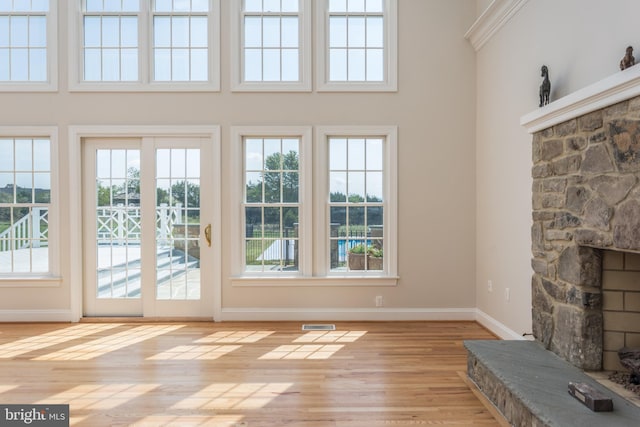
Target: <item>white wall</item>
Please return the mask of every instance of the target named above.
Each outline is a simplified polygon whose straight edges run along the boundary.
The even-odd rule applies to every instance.
[[[60,131],[61,234],[65,237],[76,224],[68,222],[69,178],[68,125],[112,125],[219,124],[222,130],[222,204],[222,253],[228,255],[233,236],[229,235],[230,126],[271,124],[286,125],[397,125],[399,130],[399,283],[397,287],[299,288],[244,288],[231,286],[229,263],[223,256],[222,281],[223,308],[283,308],[303,311],[308,308],[336,308],[348,311],[355,308],[374,308],[374,295],[384,295],[386,308],[393,314],[408,309],[428,315],[431,309],[472,309],[475,305],[475,165],[474,126],[476,102],[475,53],[463,35],[476,18],[476,4],[467,0],[399,0],[399,89],[397,93],[368,94],[346,93],[250,93],[232,94],[229,88],[229,36],[228,1],[222,1],[222,91],[218,93],[68,93],[67,1],[59,2],[59,43],[60,81],[58,93],[0,93],[0,125],[56,125]],[[33,310],[70,310],[70,259],[63,257],[61,286],[52,288],[0,287],[0,319],[11,317],[14,309],[28,314]],[[61,254],[69,254],[69,240],[62,240]]]
[[[521,116],[538,108],[538,89],[541,82],[540,68],[544,63],[549,67],[552,86],[551,100],[557,99],[619,71],[618,64],[628,45],[637,46],[636,56],[640,56],[640,35],[637,30],[640,3],[635,0],[614,0],[605,2],[597,0],[536,0],[527,2],[513,18],[477,52],[477,241],[476,288],[478,309],[517,333],[531,332],[530,249],[531,202],[531,136],[518,124]],[[510,288],[510,302],[505,302],[504,289]],[[488,292],[487,280],[493,281],[493,292]]]

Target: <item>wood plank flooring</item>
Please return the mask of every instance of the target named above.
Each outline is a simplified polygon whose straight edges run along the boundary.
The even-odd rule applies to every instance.
[[[474,322],[337,322],[335,331],[301,331],[301,322],[221,323],[198,322],[108,323],[83,323],[75,324],[0,324],[0,404],[70,404],[71,426],[170,426],[361,427],[431,425],[462,426],[501,426],[465,381],[466,353],[462,345],[463,339],[496,339],[493,335]]]

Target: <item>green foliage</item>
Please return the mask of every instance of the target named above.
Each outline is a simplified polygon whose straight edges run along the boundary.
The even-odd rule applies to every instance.
[[[383,249],[374,246],[370,246],[366,247],[363,243],[355,245],[351,248],[348,252],[352,254],[366,254],[372,257],[381,258],[383,257]]]

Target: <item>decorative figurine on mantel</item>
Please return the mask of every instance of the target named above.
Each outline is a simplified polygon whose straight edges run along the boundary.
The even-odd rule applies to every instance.
[[[626,49],[626,51],[625,55],[620,62],[620,69],[623,70],[635,65],[635,59],[633,55],[633,47],[629,45]]]
[[[551,88],[551,84],[548,75],[548,69],[546,65],[541,66],[541,76],[544,78],[542,84],[541,84],[539,93],[540,101],[539,107],[543,107],[549,103],[549,97]]]

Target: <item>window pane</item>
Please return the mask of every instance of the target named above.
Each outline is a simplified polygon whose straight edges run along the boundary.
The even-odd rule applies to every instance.
[[[280,81],[280,50],[263,50],[263,81]]]
[[[262,194],[262,173],[258,172],[246,172],[246,203],[259,203],[263,201]]]
[[[51,196],[50,191],[51,193],[50,173],[35,173],[34,176],[35,199],[35,203],[50,203]]]
[[[282,24],[282,47],[298,47],[298,17],[283,17],[281,22]]]
[[[292,50],[286,50],[282,51],[282,81],[299,81],[299,60],[298,49]]]
[[[348,17],[348,43],[349,47],[364,47],[366,38],[365,23],[365,17]]]
[[[121,22],[121,47],[138,47],[138,23],[136,17],[122,17]]]
[[[366,8],[367,12],[383,12],[383,1],[381,0],[366,0]]]
[[[282,12],[298,12],[299,10],[298,4],[298,0],[282,0]]]
[[[348,53],[348,80],[353,81],[365,81],[365,49],[350,49]]]
[[[245,170],[262,170],[263,163],[262,150],[262,140],[258,139],[247,138],[245,141]]]
[[[85,47],[99,47],[101,44],[101,21],[100,17],[90,16],[84,16],[84,43]]]
[[[14,166],[13,161],[13,140],[9,139],[0,139],[0,153],[3,153],[0,156],[0,172],[6,171],[13,170]],[[0,188],[3,188],[5,186],[0,183]]]
[[[119,0],[104,0],[104,10],[106,11],[110,11],[114,12],[121,11],[121,1]]]
[[[263,0],[263,5],[265,13],[266,12],[279,12],[280,10],[280,0]]]
[[[283,174],[283,203],[297,203],[299,200],[299,174],[296,172],[287,172]]]
[[[209,11],[208,0],[192,0],[192,6],[191,10],[194,12],[207,12]]]
[[[33,178],[32,173],[15,173],[16,197],[16,203],[33,203],[32,191],[33,193]]]
[[[191,17],[191,47],[208,47],[207,18],[203,17]]]
[[[359,203],[365,201],[365,172],[348,172],[348,193],[349,202],[354,203]]]
[[[169,49],[155,49],[154,53],[154,79],[157,81],[169,81],[171,78],[171,54]]]
[[[172,0],[155,0],[155,6],[154,10],[160,12],[168,12],[172,11]]]
[[[90,12],[97,11],[102,11],[103,6],[102,4],[102,0],[86,0],[86,11]]]
[[[347,198],[346,197],[347,190],[346,187],[346,172],[330,172],[330,202],[346,202]]]
[[[10,56],[9,51],[8,49],[0,49],[0,64],[8,64],[10,60]],[[9,67],[4,66],[6,67],[0,67],[0,81],[9,81],[10,79],[10,72]]]
[[[123,0],[122,4],[122,10],[126,12],[137,12],[139,9],[139,0]]]
[[[280,17],[263,17],[263,47],[280,47]]]
[[[172,81],[188,81],[190,76],[189,69],[189,53],[188,49],[174,49],[172,53]]]
[[[85,49],[84,64],[84,79],[88,81],[96,81],[101,80],[101,70],[102,66],[101,51],[98,49]]]
[[[248,12],[262,12],[262,0],[244,0],[244,10]]]
[[[122,51],[122,57],[121,74],[122,72],[121,80],[126,81],[134,81],[138,80],[138,60],[137,49],[128,49]]]
[[[348,166],[349,170],[365,170],[365,140],[360,138],[350,138],[348,141]]]
[[[245,81],[262,81],[262,51],[258,49],[245,49],[244,73],[244,77]]]
[[[267,203],[279,203],[282,201],[281,196],[281,172],[265,172],[264,175],[264,193],[265,191],[264,200]]]
[[[29,18],[29,45],[32,47],[46,47],[47,43],[46,32],[46,17],[42,16],[33,16]]]
[[[0,172],[0,203],[14,203],[13,185],[14,185],[14,173],[8,173]]]
[[[365,0],[348,0],[348,11],[351,12],[364,12],[365,10]]]
[[[34,81],[46,81],[47,77],[47,64],[46,49],[31,49],[29,52],[29,80]]]
[[[118,49],[104,49],[102,52],[102,79],[108,81],[115,81],[120,80],[120,60],[119,53]]]
[[[383,176],[382,172],[367,172],[366,177],[367,201],[372,202],[383,202]]]
[[[366,76],[367,81],[384,81],[384,66],[383,51],[384,50],[380,49],[367,50],[367,71],[366,69],[367,77]]]
[[[45,12],[49,11],[49,0],[31,0],[31,10],[35,12]]]
[[[262,47],[262,19],[259,17],[245,17],[244,46],[247,47]]]
[[[330,0],[329,3],[329,11],[332,12],[346,12],[347,10],[347,0]]]
[[[102,18],[102,47],[118,47],[120,44],[120,36],[119,38],[120,30],[120,19],[117,17],[106,16]]]
[[[347,19],[344,17],[330,17],[329,22],[329,47],[347,47]]]
[[[343,49],[330,49],[330,74],[330,81],[347,81],[347,51]]]
[[[185,12],[189,11],[190,9],[190,0],[173,0],[173,5],[174,11]]]
[[[329,142],[330,144],[330,161],[329,168],[332,170],[346,170],[347,168],[346,162],[347,156],[347,140],[344,138],[331,138]]]
[[[154,19],[154,47],[171,47],[171,18],[163,16],[155,16]]]
[[[32,152],[32,139],[16,139],[14,147],[15,151],[15,171],[31,171],[33,166],[32,161],[33,161]]]
[[[367,20],[366,37],[366,41],[367,47],[373,47],[382,48],[384,45],[384,32],[383,30],[384,22],[382,17],[368,17]]]
[[[11,16],[11,45],[14,47],[28,47],[28,18],[25,16]]]
[[[208,81],[208,54],[207,50],[203,49],[191,50],[191,81]]]
[[[3,47],[9,47],[9,42],[10,38],[9,36],[10,32],[9,25],[9,17],[7,16],[0,16],[0,48]]]
[[[172,17],[172,43],[173,47],[189,47],[189,37],[190,33],[189,24],[189,17]]]
[[[10,51],[11,63],[11,80],[20,81],[28,81],[28,49],[13,49]]]
[[[366,140],[366,168],[369,170],[383,170],[383,139],[371,138]]]

